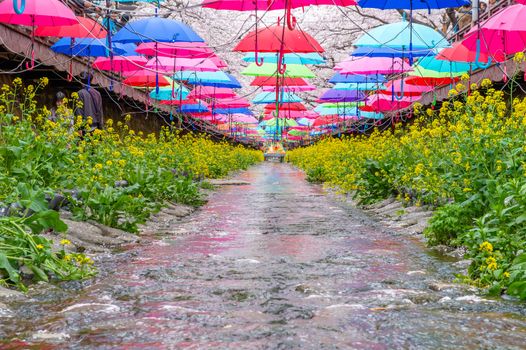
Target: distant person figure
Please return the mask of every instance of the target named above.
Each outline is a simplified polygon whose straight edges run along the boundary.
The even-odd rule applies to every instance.
[[[461,30],[467,28],[471,26],[472,18],[472,9],[471,5],[465,5],[457,9],[458,15],[458,20],[459,30]]]
[[[57,113],[59,108],[63,105],[64,100],[66,96],[62,91],[60,91],[55,94],[53,106],[50,111],[51,111],[51,114],[49,119],[54,122],[58,121],[59,116]]]
[[[480,1],[479,8],[479,15],[483,15],[488,9],[488,5],[487,1]]]
[[[92,118],[91,131],[95,129],[101,129],[103,125],[103,113],[102,96],[95,88],[90,86],[88,90],[88,88],[91,77],[88,73],[84,72],[81,74],[81,78],[83,85],[84,85],[82,89],[78,91],[79,99],[82,103],[82,107],[77,108],[75,115],[80,115],[85,122],[90,116]]]

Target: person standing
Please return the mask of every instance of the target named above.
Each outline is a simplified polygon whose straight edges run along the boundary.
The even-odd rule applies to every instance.
[[[100,93],[94,88],[89,85],[91,78],[89,74],[85,72],[81,75],[81,79],[83,84],[83,88],[78,91],[79,100],[82,102],[82,106],[76,109],[76,115],[80,115],[85,122],[90,116],[92,120],[91,128],[92,126],[92,131],[95,129],[101,129],[103,125],[103,112],[102,97]]]

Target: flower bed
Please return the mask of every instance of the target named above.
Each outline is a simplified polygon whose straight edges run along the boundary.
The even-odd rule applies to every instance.
[[[526,215],[524,211],[526,204],[526,100],[515,99],[508,101],[503,92],[492,89],[490,80],[484,80],[479,87],[472,84],[469,96],[462,84],[450,92],[451,100],[444,103],[438,112],[431,109],[423,111],[420,105],[415,107],[416,118],[411,125],[383,132],[376,131],[371,135],[324,140],[310,147],[290,151],[287,157],[290,162],[305,170],[308,180],[324,182],[347,192],[353,192],[362,203],[372,203],[391,196],[397,196],[399,200],[418,205],[431,205],[438,208],[425,233],[431,244],[445,244],[468,247],[468,257],[473,259],[467,276],[461,277],[479,286],[488,288],[491,293],[498,294],[506,289],[508,293],[526,299]]]

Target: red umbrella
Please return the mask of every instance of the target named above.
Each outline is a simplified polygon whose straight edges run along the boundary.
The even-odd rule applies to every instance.
[[[157,73],[147,70],[138,70],[133,72],[126,72],[127,78],[123,82],[123,84],[136,87],[144,87],[169,86],[170,82],[163,76],[159,76],[158,86],[156,83],[156,79]]]
[[[178,58],[160,57],[156,57],[149,60],[146,66],[148,68],[168,73],[175,73],[181,71],[189,71],[212,72],[220,70],[213,62],[207,59],[195,58]]]
[[[35,36],[65,37],[78,38],[97,38],[101,39],[107,37],[107,31],[97,22],[90,18],[77,16],[76,18],[78,22],[72,25],[48,26],[39,26],[35,31]]]
[[[305,86],[309,85],[308,81],[302,78],[288,78],[288,77],[277,79],[276,76],[265,77],[267,76],[259,76],[252,81],[250,85],[253,86],[275,86],[279,79],[280,86]]]
[[[340,123],[345,121],[343,118],[338,115],[327,115],[325,116],[321,116],[315,119],[313,125],[314,126],[319,126],[333,124]]]
[[[179,105],[193,104],[197,104],[201,103],[204,104],[204,103],[198,100],[194,99],[186,99],[184,100],[162,100],[161,99],[160,104],[167,105],[176,105],[181,106]]]
[[[105,57],[98,57],[93,64],[93,67],[100,70],[111,71],[117,72],[122,74],[123,72],[136,71],[145,67],[147,59],[141,56],[114,56],[113,58]]]
[[[360,110],[372,112],[372,111],[379,112],[393,111],[403,109],[408,107],[415,102],[419,100],[419,97],[404,97],[399,100],[385,95],[370,95],[367,101],[367,105],[359,107]]]
[[[476,61],[476,51],[471,51],[460,42],[455,42],[451,48],[446,48],[440,51],[435,57],[439,60],[445,60],[457,62],[467,62],[471,63]],[[479,62],[484,62],[484,63],[488,61],[488,54],[481,52],[479,56]]]
[[[275,25],[248,33],[236,46],[232,51],[247,52],[262,52],[297,53],[306,53],[315,52],[322,53],[324,50],[315,39],[306,32],[296,29],[292,30],[279,25]],[[258,45],[256,45],[256,38],[257,36]]]
[[[400,79],[393,80],[386,83],[386,90],[379,90],[378,94],[389,95],[398,94],[396,95],[411,96],[419,96],[426,92],[432,91],[434,87],[423,85],[419,85],[411,84],[407,83],[407,78],[405,78],[402,84],[402,80]]]
[[[405,79],[405,80],[407,84],[425,86],[435,87],[444,85],[453,84],[459,81],[461,77],[455,77],[451,78],[447,77],[441,78],[423,77],[419,76],[410,76]]]

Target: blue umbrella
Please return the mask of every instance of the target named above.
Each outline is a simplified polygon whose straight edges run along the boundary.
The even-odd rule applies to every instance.
[[[360,118],[369,119],[373,119],[377,120],[385,118],[384,117],[383,113],[375,112],[359,111],[358,116]]]
[[[426,10],[436,9],[458,7],[471,4],[471,2],[467,0],[359,0],[358,5],[363,8],[393,9],[400,9],[415,10],[428,9]]]
[[[105,57],[109,56],[109,49],[105,39],[89,38],[81,38],[73,39],[75,38],[63,37],[50,48],[55,52],[71,56],[94,57]],[[115,45],[113,48],[113,54],[119,55],[126,51],[119,45]]]
[[[176,110],[179,112],[186,113],[199,113],[208,112],[209,110],[206,106],[200,103],[198,104],[190,104],[186,105],[176,106]]]
[[[159,89],[159,91],[153,90],[150,94],[150,98],[158,100],[185,100],[189,94],[189,90],[183,86],[176,84],[176,85],[172,92],[172,87],[164,88]]]
[[[250,109],[243,107],[245,108],[218,108],[214,110],[213,114],[236,114],[253,115],[253,112],[249,110]]]
[[[190,83],[194,84],[192,85],[209,86],[221,88],[230,88],[234,89],[237,88],[241,88],[241,84],[239,82],[235,77],[228,73],[225,73],[229,79],[229,81],[222,81],[224,80],[218,81],[205,79],[197,80],[189,80],[189,84]]]
[[[412,51],[415,49],[422,49],[426,50],[446,48],[450,46],[448,41],[442,34],[430,27],[419,24],[412,24],[406,21],[402,21],[395,23],[382,25],[371,30],[360,37],[360,38],[352,44],[359,47],[373,47],[384,48],[386,47],[402,51],[407,50]]]
[[[362,92],[353,90],[337,90],[331,89],[328,90],[320,96],[319,100],[323,101],[338,102],[354,102],[364,100],[366,96]]]
[[[255,96],[255,98],[251,101],[255,104],[261,104],[276,103],[276,92],[262,92]],[[287,103],[302,102],[302,99],[295,94],[291,92],[283,92],[280,96],[280,100],[279,102],[283,103]]]
[[[325,60],[322,56],[317,53],[291,53],[287,54],[284,54],[284,64],[300,64],[304,65],[309,64],[320,64],[325,62]],[[258,58],[263,58],[265,63],[276,63],[278,59],[277,55],[273,53],[258,53]],[[244,61],[249,62],[255,62],[255,53],[247,53],[243,58]]]
[[[362,47],[358,47],[349,55],[352,56],[361,57],[365,56],[370,57],[389,57],[393,58],[400,57],[408,57],[410,53],[414,57],[422,57],[431,55],[435,55],[437,50],[423,49],[415,49],[410,52],[409,50],[401,50],[393,48],[385,47],[372,47],[364,46]]]
[[[333,84],[340,83],[377,83],[375,82],[382,83],[388,80],[382,75],[345,75],[337,73],[328,81]]]
[[[144,18],[135,21],[129,22],[113,36],[113,41],[120,43],[132,43],[155,42],[203,42],[205,41],[188,26],[181,22],[174,20],[155,16],[155,17]]]
[[[208,82],[227,83],[231,82],[230,77],[225,73],[221,71],[209,72],[183,71],[179,71],[174,74],[174,79],[184,81],[186,81],[191,84],[200,85],[199,82]]]

